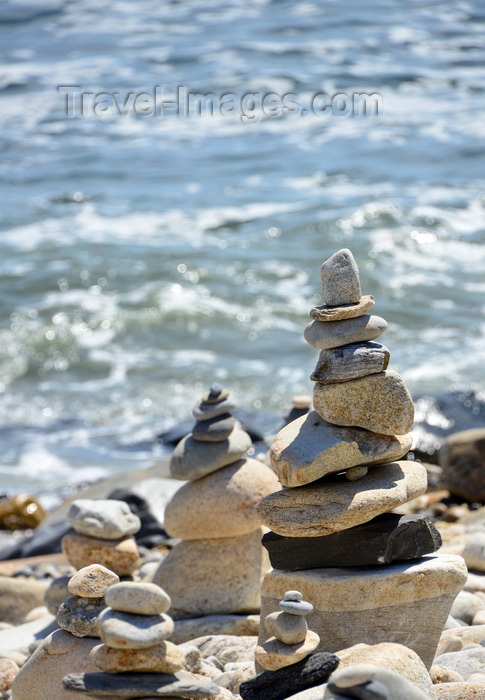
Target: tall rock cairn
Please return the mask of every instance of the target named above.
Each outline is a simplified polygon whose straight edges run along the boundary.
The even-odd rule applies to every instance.
[[[219,692],[219,686],[185,671],[185,656],[182,650],[168,640],[174,626],[173,621],[167,613],[170,606],[170,599],[160,587],[152,583],[140,582],[122,582],[111,585],[104,593],[107,606],[98,618],[99,635],[104,643],[92,649],[90,658],[100,671],[96,672],[69,673],[63,680],[66,690],[84,694],[81,697],[134,698],[138,697],[151,698],[210,698]]]
[[[319,650],[333,652],[358,643],[398,642],[414,649],[429,666],[452,602],[464,582],[465,570],[460,556],[429,556],[441,546],[440,535],[424,515],[403,516],[388,512],[427,491],[426,471],[420,463],[399,460],[411,449],[411,430],[414,415],[412,399],[399,373],[388,369],[390,351],[376,340],[387,328],[386,320],[367,313],[375,304],[372,296],[362,296],[357,266],[351,252],[343,248],[322,264],[321,273],[324,305],[312,308],[304,336],[308,343],[321,351],[312,379],[314,383],[314,410],[289,424],[276,435],[270,451],[271,462],[284,489],[263,499],[257,509],[263,524],[272,530],[262,538],[274,569],[267,574],[262,585],[260,644],[271,635],[263,620],[275,610],[286,590],[297,589],[315,607],[307,622],[320,637]]]
[[[175,619],[189,619],[217,615],[245,615],[259,612],[261,579],[269,565],[266,552],[261,546],[261,527],[256,510],[260,499],[279,488],[277,477],[269,467],[260,461],[245,456],[252,443],[249,435],[238,427],[231,413],[236,406],[229,396],[229,392],[218,384],[213,384],[210,389],[194,407],[193,412],[196,422],[192,431],[175,448],[170,465],[171,473],[174,478],[187,481],[176,493],[166,507],[164,526],[169,535],[181,540],[162,561],[152,580],[164,588],[172,600],[172,614]]]

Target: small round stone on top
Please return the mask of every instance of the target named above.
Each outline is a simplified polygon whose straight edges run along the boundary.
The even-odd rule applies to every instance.
[[[73,595],[89,598],[102,598],[105,594],[109,586],[119,583],[119,576],[115,573],[107,568],[99,564],[92,564],[81,569],[73,575],[68,584],[68,590]]]
[[[298,616],[308,616],[313,610],[313,606],[312,604],[302,600],[303,596],[299,591],[290,590],[292,591],[286,591],[284,600],[280,601],[279,605],[279,609],[287,613]]]

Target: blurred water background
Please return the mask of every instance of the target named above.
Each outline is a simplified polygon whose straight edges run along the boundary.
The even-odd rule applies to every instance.
[[[302,340],[309,307],[319,300],[319,264],[339,247],[350,247],[360,266],[363,292],[376,296],[375,312],[390,321],[383,341],[390,347],[392,367],[400,371],[414,394],[462,389],[485,392],[485,164],[485,6],[480,0],[374,0],[370,2],[255,0],[41,0],[37,2],[0,2],[2,68],[0,78],[1,197],[0,230],[1,319],[0,324],[0,490],[58,494],[72,484],[152,463],[161,452],[153,438],[188,415],[196,399],[214,379],[228,385],[242,407],[286,413],[293,393],[311,392],[310,375],[319,354]],[[68,118],[57,85],[82,85],[86,91],[149,90],[155,85],[184,85],[201,92],[349,93],[359,91],[379,92],[383,98],[382,117],[287,116],[243,123],[238,117]]]

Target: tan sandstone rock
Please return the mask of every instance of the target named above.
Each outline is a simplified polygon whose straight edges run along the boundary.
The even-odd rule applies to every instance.
[[[262,586],[261,621],[259,644],[267,640],[270,635],[264,623],[266,616],[276,611],[286,591],[299,590],[304,599],[312,603],[315,609],[307,617],[308,627],[321,636],[318,651],[336,652],[360,642],[373,645],[388,641],[401,644],[418,653],[427,668],[431,666],[439,639],[454,598],[466,579],[466,567],[461,557],[450,555],[428,555],[417,561],[363,569],[339,568],[317,569],[293,572],[272,570],[265,576]]]
[[[167,505],[164,515],[164,528],[173,537],[188,540],[228,537],[236,537],[257,530],[260,526],[256,510],[258,504],[263,497],[281,488],[274,471],[258,460],[246,458],[199,479],[189,482],[176,492],[172,499]]]
[[[271,464],[276,471],[280,482],[285,486],[293,487],[310,483],[324,476],[360,465],[375,465],[398,460],[411,449],[412,441],[411,435],[379,435],[359,428],[334,426],[324,421],[315,410],[290,423],[277,433],[273,441],[270,451]]]
[[[251,446],[252,442],[250,437],[245,431],[235,428],[227,439],[220,442],[207,443],[195,440],[190,433],[178,443],[172,455],[170,463],[170,471],[173,478],[183,480],[192,480],[200,478],[242,458]]]
[[[91,650],[100,643],[98,639],[76,637],[63,630],[56,630],[44,640],[20,670],[15,679],[12,687],[14,700],[72,700],[72,693],[65,689],[62,682],[63,677],[70,673],[99,671],[92,661]],[[78,693],[75,697],[79,700],[92,700],[86,693]]]
[[[427,486],[427,477],[425,468],[419,463],[411,461],[401,461],[374,467],[363,478],[353,482],[347,481],[344,476],[331,476],[318,482],[295,488],[287,488],[263,498],[258,507],[258,513],[262,523],[279,535],[295,537],[327,535],[368,521],[380,514],[390,510],[424,493]]]
[[[110,673],[117,673],[134,671],[139,672],[174,673],[180,670],[184,667],[185,658],[183,652],[174,644],[168,641],[164,641],[157,645],[143,649],[115,649],[102,644],[94,648],[92,654],[97,667],[102,671]]]
[[[153,582],[161,586],[170,597],[172,604],[170,615],[175,619],[227,613],[259,613],[261,578],[269,567],[269,562],[260,542],[262,534],[259,529],[248,534],[237,537],[183,541],[176,545],[162,561],[153,578]]]
[[[102,540],[74,533],[65,535],[62,541],[62,549],[69,562],[76,568],[81,569],[94,563],[100,564],[114,572],[119,576],[128,576],[139,566],[139,555],[135,538],[130,536],[117,540]]]
[[[313,401],[315,410],[327,422],[341,426],[357,426],[376,433],[388,435],[400,435],[411,431],[414,419],[414,408],[411,396],[401,376],[393,370],[387,370],[382,372],[340,383],[327,384],[316,382],[314,386]]]

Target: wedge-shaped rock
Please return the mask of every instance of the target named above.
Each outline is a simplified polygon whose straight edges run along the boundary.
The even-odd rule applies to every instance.
[[[375,302],[373,296],[367,295],[362,297],[358,303],[350,304],[334,307],[326,305],[314,307],[310,310],[310,317],[315,320],[326,322],[340,320],[357,317],[366,313],[373,308]]]
[[[286,425],[275,437],[270,450],[270,459],[281,483],[290,487],[303,485],[317,480],[326,475],[342,471],[358,465],[366,465],[381,464],[399,459],[408,452],[412,444],[411,435],[380,435],[358,428],[348,428],[331,425],[323,420],[315,410]]]
[[[321,351],[317,365],[311,377],[312,380],[327,383],[343,382],[381,372],[387,369],[390,357],[390,353],[387,347],[376,342],[361,342],[342,346],[334,349]]]
[[[279,609],[279,602],[287,590],[299,590],[305,600],[311,600],[314,609],[307,619],[309,628],[320,636],[319,651],[337,652],[358,643],[373,644],[392,642],[404,645],[417,653],[428,669],[432,663],[443,627],[454,599],[466,580],[466,567],[462,558],[454,555],[428,555],[417,561],[393,564],[382,567],[309,569],[305,571],[291,572],[273,569],[267,573],[262,584],[261,624],[258,644],[265,642],[271,635],[265,624],[266,617]]]
[[[207,698],[219,692],[219,686],[213,682],[202,680],[191,674],[183,671],[173,674],[139,673],[114,674],[104,673],[90,673],[70,674],[63,679],[64,686],[69,690],[86,693],[96,697],[114,697],[127,698],[162,697],[171,698],[175,697],[186,698]]]
[[[366,523],[328,535],[319,537],[283,537],[272,532],[268,532],[263,536],[262,543],[269,553],[271,564],[275,569],[298,570],[332,567],[365,566],[375,566],[414,559],[438,550],[441,545],[441,536],[432,523],[423,515],[401,515],[393,513],[384,513]]]
[[[187,483],[178,490],[166,507],[164,517],[164,528],[173,537],[185,540],[239,536],[258,529],[260,525],[256,510],[261,498],[280,489],[277,477],[273,470],[263,463],[253,459],[247,458],[238,461],[200,479]]]
[[[251,438],[244,430],[234,429],[226,440],[211,443],[195,440],[191,433],[180,441],[173,452],[170,464],[171,477],[182,480],[192,480],[200,478],[234,462],[243,457],[252,444]]]
[[[320,274],[321,278],[323,298],[325,303],[330,306],[338,306],[346,304],[351,304],[359,302],[361,295],[361,290],[358,267],[351,251],[345,248],[336,252],[322,264]]]
[[[295,488],[285,488],[264,498],[258,506],[258,513],[263,524],[279,535],[291,537],[315,537],[340,531],[368,521],[380,514],[393,509],[426,492],[427,484],[426,469],[419,463],[411,461],[401,461],[375,467],[369,471],[367,475],[357,481],[349,482],[342,476],[331,476],[318,482]]]
[[[414,408],[412,398],[401,376],[392,369],[382,372],[339,384],[326,384],[316,383],[314,387],[314,408],[323,419],[330,423],[341,426],[357,426],[373,432],[387,435],[404,434],[411,430],[414,419]]]
[[[269,565],[267,554],[261,547],[261,530],[259,529],[245,535],[234,537],[183,541],[176,545],[162,561],[153,578],[153,582],[161,586],[171,598],[172,604],[170,615],[175,619],[189,618],[230,613],[259,613],[261,579]]]
[[[329,349],[352,343],[373,340],[380,336],[387,329],[387,322],[381,317],[374,315],[370,316],[366,314],[358,317],[345,320],[324,322],[314,320],[307,325],[304,332],[304,339],[312,346],[321,350]]]

